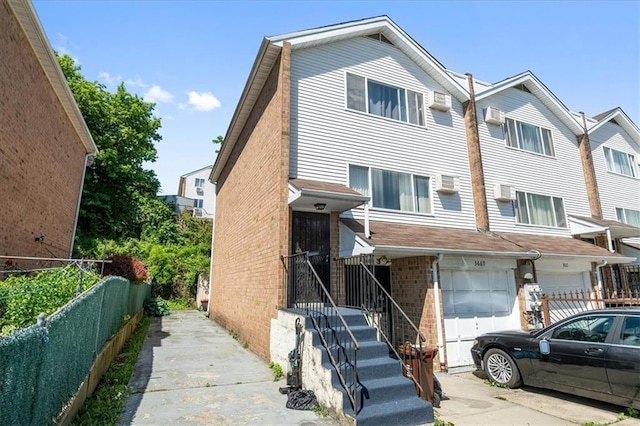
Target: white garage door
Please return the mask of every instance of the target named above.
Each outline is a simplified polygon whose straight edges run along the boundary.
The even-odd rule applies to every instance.
[[[553,323],[586,309],[594,309],[593,303],[587,302],[557,300],[557,298],[575,298],[578,291],[578,298],[582,298],[583,293],[586,298],[590,297],[591,287],[587,272],[581,273],[573,273],[543,272],[537,271],[537,277],[538,283],[543,293],[550,296],[554,295],[549,301],[549,312],[550,322]]]
[[[543,292],[548,295],[566,293],[578,291],[584,291],[589,295],[590,285],[585,278],[584,273],[564,273],[542,272],[538,271],[537,276],[538,284]]]
[[[470,351],[474,338],[483,333],[493,331],[512,329],[520,329],[519,310],[516,303],[515,282],[512,270],[469,271],[449,270],[441,270],[444,321],[445,325],[447,362],[449,367],[459,367],[473,364]]]

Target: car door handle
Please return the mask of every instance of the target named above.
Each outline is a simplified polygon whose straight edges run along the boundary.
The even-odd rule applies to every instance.
[[[602,353],[604,349],[600,348],[588,348],[585,350],[585,354],[589,355],[593,355]]]

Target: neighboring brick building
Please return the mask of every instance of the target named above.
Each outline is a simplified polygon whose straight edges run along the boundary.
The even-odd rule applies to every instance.
[[[57,258],[69,258],[71,254],[85,170],[90,158],[97,150],[33,8],[29,0],[2,0],[0,11],[0,113],[0,196],[4,203],[0,211],[0,255]]]

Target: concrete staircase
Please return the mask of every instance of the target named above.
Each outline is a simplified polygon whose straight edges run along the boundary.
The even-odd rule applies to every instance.
[[[313,346],[322,353],[322,366],[331,372],[331,385],[343,394],[343,413],[348,417],[355,418],[358,426],[399,424],[406,425],[418,425],[434,423],[433,405],[417,397],[413,382],[402,375],[401,364],[398,360],[391,358],[386,343],[377,341],[377,330],[368,325],[361,311],[355,309],[339,308],[341,313],[360,346],[357,356],[357,372],[359,380],[358,401],[359,408],[356,416],[347,395],[342,386],[317,333],[310,319],[306,321],[306,331],[312,334]],[[346,333],[344,329],[333,329],[334,334]],[[330,350],[336,353],[342,349],[333,346]]]

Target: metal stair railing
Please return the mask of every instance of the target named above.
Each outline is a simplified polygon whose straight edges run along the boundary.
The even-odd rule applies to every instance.
[[[426,340],[424,335],[374,275],[375,267],[373,255],[361,255],[357,257],[337,259],[342,265],[341,269],[345,271],[345,266],[351,267],[350,271],[346,272],[343,281],[346,289],[348,304],[363,310],[371,326],[375,327],[395,357],[401,361],[403,374],[413,381],[419,394],[423,399],[427,399],[428,375],[422,358],[435,355],[427,353],[424,344]]]
[[[359,348],[359,344],[326,287],[318,275],[309,258],[309,252],[286,256],[280,256],[285,270],[285,288],[287,292],[285,296],[289,307],[303,311],[311,320],[323,345],[352,406],[354,414],[358,413],[358,402],[357,391],[359,385],[357,371],[357,352]]]

